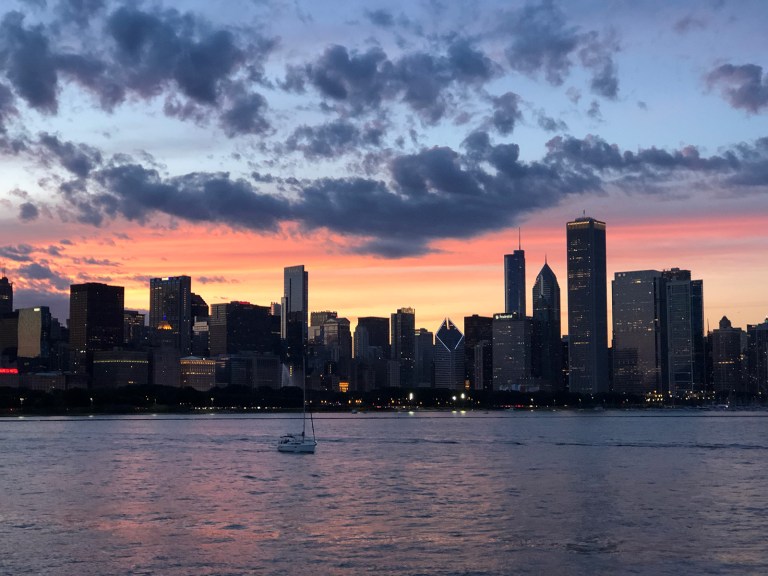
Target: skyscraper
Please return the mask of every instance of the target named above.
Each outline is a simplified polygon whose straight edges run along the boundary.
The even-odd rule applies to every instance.
[[[464,317],[465,363],[465,379],[469,381],[473,389],[492,389],[492,369],[485,370],[478,378],[476,370],[476,353],[481,342],[485,342],[489,347],[492,340],[492,317],[475,315]],[[481,346],[480,353],[482,354],[484,349]]]
[[[271,316],[269,307],[256,305],[246,302],[232,302],[212,305],[209,320],[209,347],[211,356],[249,352],[264,354],[279,354],[279,338],[277,334],[276,317]]]
[[[361,338],[365,338],[366,342],[358,344],[356,340],[355,345],[355,356],[366,357],[369,359],[378,358],[389,358],[390,354],[390,347],[389,343],[390,333],[390,319],[385,317],[360,317],[357,324],[356,333],[360,330]],[[369,349],[378,349],[378,351],[372,353]]]
[[[551,391],[556,391],[560,389],[562,380],[560,290],[558,282],[554,273],[546,262],[537,276],[532,293],[533,316],[532,357],[532,373],[534,377],[540,379],[542,386]]]
[[[150,280],[150,302],[149,319],[151,331],[157,331],[162,324],[164,330],[167,330],[166,322],[171,328],[170,334],[166,334],[167,338],[172,338],[173,346],[184,356],[191,354],[192,324],[192,301],[191,280],[190,276],[178,276],[176,277],[154,278]]]
[[[124,332],[124,288],[120,286],[111,286],[100,283],[86,283],[70,286],[70,308],[69,331],[72,371],[82,376],[91,373],[93,352],[97,350],[109,350],[122,344]]]
[[[282,321],[281,326],[281,334],[284,339],[288,339],[289,323],[298,323],[301,334],[302,343],[306,343],[308,328],[308,272],[304,270],[304,265],[284,267],[284,291],[281,306]]]
[[[421,387],[434,387],[435,357],[435,335],[430,331],[424,328],[419,328],[414,332],[415,362],[415,385]]]
[[[5,275],[3,272],[3,276],[0,279],[0,314],[13,312],[13,285]]]
[[[705,367],[703,305],[703,280],[692,280],[690,270],[682,270],[676,267],[662,273],[666,283],[666,324],[669,390],[673,394],[679,395],[690,392],[703,390],[705,385]]]
[[[569,390],[575,393],[599,393],[608,391],[607,306],[606,248],[606,224],[590,217],[582,217],[567,223],[568,322],[569,342]]]
[[[613,383],[615,392],[639,395],[655,392],[668,393],[666,338],[666,284],[661,272],[654,270],[616,272],[612,285],[613,349]]]
[[[51,353],[51,332],[52,318],[48,306],[41,306],[32,308],[23,308],[18,310],[18,362],[25,371],[36,370],[44,370],[48,368],[48,363]]]
[[[392,360],[399,362],[400,380],[400,387],[413,387],[415,383],[415,310],[411,308],[399,308],[396,313],[391,314],[391,356]]]
[[[526,391],[532,383],[531,376],[531,350],[532,320],[526,317],[516,314],[494,314],[493,319],[493,390],[511,390]]]
[[[768,392],[768,318],[766,318],[763,323],[747,326],[748,340],[748,349],[747,353],[748,363],[747,367],[748,377],[748,382],[747,391],[751,394],[759,394],[765,396]]]
[[[712,354],[713,376],[713,385],[714,391],[722,395],[729,394],[743,394],[749,390],[744,386],[745,380],[742,373],[742,360],[746,351],[747,335],[742,329],[733,327],[729,319],[724,315],[719,324],[719,329],[713,330],[710,335]]]
[[[446,318],[441,325],[435,336],[434,362],[435,366],[435,387],[458,390],[464,388],[465,375],[464,364],[464,336],[458,328],[450,319]]]
[[[521,248],[519,243],[518,249],[504,256],[505,311],[506,314],[516,313],[524,317],[526,313],[525,265],[525,252]]]

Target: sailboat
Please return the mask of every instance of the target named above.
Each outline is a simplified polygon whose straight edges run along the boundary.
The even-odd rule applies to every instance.
[[[306,410],[305,385],[302,385],[302,428],[301,433],[289,433],[280,437],[277,446],[278,452],[291,453],[295,453],[314,454],[317,443],[315,438],[314,425],[311,412],[309,416],[311,427],[311,437],[307,436],[306,431],[306,418],[307,414]]]

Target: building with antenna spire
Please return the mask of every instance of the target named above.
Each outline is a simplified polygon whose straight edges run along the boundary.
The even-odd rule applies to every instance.
[[[525,253],[521,246],[521,240],[520,229],[518,229],[518,249],[504,256],[504,275],[505,297],[505,314],[511,314],[515,313],[521,316],[525,316],[526,312],[525,267]]]
[[[542,388],[551,391],[558,391],[563,387],[561,366],[562,362],[560,288],[555,274],[548,265],[545,256],[545,262],[536,279],[532,292],[533,320],[533,328],[531,352],[533,377],[540,379]]]

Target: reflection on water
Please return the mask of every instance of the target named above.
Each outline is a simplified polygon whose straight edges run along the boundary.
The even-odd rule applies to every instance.
[[[767,416],[763,414],[571,413],[505,414],[320,415],[315,418],[320,442],[315,456],[277,453],[274,443],[288,423],[284,417],[230,417],[0,420],[0,492],[0,572],[11,574],[381,574],[533,574],[552,573],[725,574],[768,573],[763,540],[768,528]]]

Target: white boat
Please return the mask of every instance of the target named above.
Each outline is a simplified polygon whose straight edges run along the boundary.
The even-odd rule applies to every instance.
[[[314,425],[311,413],[309,415],[312,433],[311,438],[306,435],[306,410],[305,387],[302,386],[303,395],[302,396],[302,429],[300,433],[289,433],[280,437],[277,446],[278,452],[293,453],[314,454],[317,443],[314,431]]]
[[[288,434],[281,436],[277,446],[278,451],[286,453],[314,453],[317,443],[314,437],[308,438],[303,431],[299,434]]]

